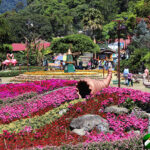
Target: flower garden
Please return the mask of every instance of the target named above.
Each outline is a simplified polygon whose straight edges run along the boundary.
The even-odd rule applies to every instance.
[[[120,114],[118,115],[114,113],[107,113],[104,111],[106,107],[113,105],[123,106],[131,110],[135,105],[144,109],[149,108],[150,106],[150,93],[143,92],[136,90],[123,88],[109,87],[104,89],[100,91],[94,96],[91,95],[86,97],[86,99],[79,99],[75,86],[77,81],[73,80],[51,79],[52,80],[47,80],[14,84],[4,84],[0,85],[0,149],[19,149],[36,148],[55,147],[55,149],[62,146],[71,146],[73,150],[74,145],[80,144],[80,146],[91,145],[91,143],[115,142],[120,141],[131,139],[137,139],[137,134],[135,131],[139,130],[141,135],[147,133],[148,127],[148,117],[138,117],[132,113]],[[97,131],[95,128],[92,131],[88,132],[83,136],[78,135],[71,131],[70,124],[72,119],[86,114],[93,114],[98,115],[107,120],[111,132],[106,133]],[[123,147],[128,149],[130,144],[128,143]],[[137,140],[138,141],[135,145],[141,143]]]

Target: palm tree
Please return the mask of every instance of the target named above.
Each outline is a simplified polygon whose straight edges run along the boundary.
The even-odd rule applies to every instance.
[[[86,11],[83,17],[82,24],[83,22],[84,30],[86,31],[90,31],[91,33],[91,37],[95,38],[95,33],[93,32],[97,30],[97,29],[101,30],[102,28],[102,24],[104,23],[104,19],[100,11],[94,8],[91,8],[87,11]]]

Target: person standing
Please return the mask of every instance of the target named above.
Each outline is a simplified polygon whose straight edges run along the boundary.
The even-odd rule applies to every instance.
[[[112,64],[110,60],[108,63],[108,68],[112,68]]]
[[[144,71],[145,75],[148,80],[149,83],[149,71],[147,67]]]
[[[82,71],[83,67],[82,64],[83,66],[83,62],[84,61],[80,60],[79,65],[79,69],[81,69]]]
[[[108,70],[108,61],[105,62],[106,70]]]
[[[88,64],[88,69],[91,69],[91,61],[89,61]]]
[[[123,72],[123,76],[125,80],[125,84],[128,85],[128,77],[129,71],[128,67],[125,67]]]
[[[131,86],[133,86],[133,75],[130,71],[128,74],[128,87],[130,84],[131,81]]]
[[[99,69],[99,71],[102,67],[102,61],[100,60],[98,61]]]

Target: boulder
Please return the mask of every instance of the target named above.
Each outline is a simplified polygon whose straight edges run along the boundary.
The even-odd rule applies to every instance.
[[[122,107],[118,107],[117,105],[113,105],[113,106],[106,107],[104,111],[105,112],[109,113],[107,112],[112,113],[114,113],[119,115],[120,114],[128,113],[130,111],[126,108]]]
[[[109,132],[109,125],[105,119],[98,115],[90,114],[86,114],[88,115],[84,115],[77,118],[75,118],[71,121],[70,128],[70,130],[71,128],[73,132],[77,130],[74,129],[80,129],[77,131],[81,131],[81,133],[79,133],[75,132],[79,135],[80,135],[84,133],[85,134],[87,130],[88,132],[95,128],[100,131],[107,132]]]

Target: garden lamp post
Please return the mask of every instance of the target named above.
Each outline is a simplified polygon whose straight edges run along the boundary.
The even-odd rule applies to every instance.
[[[118,62],[117,69],[118,83],[118,87],[120,87],[120,31],[123,29],[125,29],[125,26],[121,26],[121,23],[125,20],[113,20],[113,21],[118,23],[117,28],[118,44]]]
[[[27,69],[29,73],[29,44],[31,44],[30,37],[31,39],[30,34],[29,32],[29,38],[26,38],[27,46]],[[28,20],[28,22],[26,24],[29,31],[33,26],[33,23]]]

